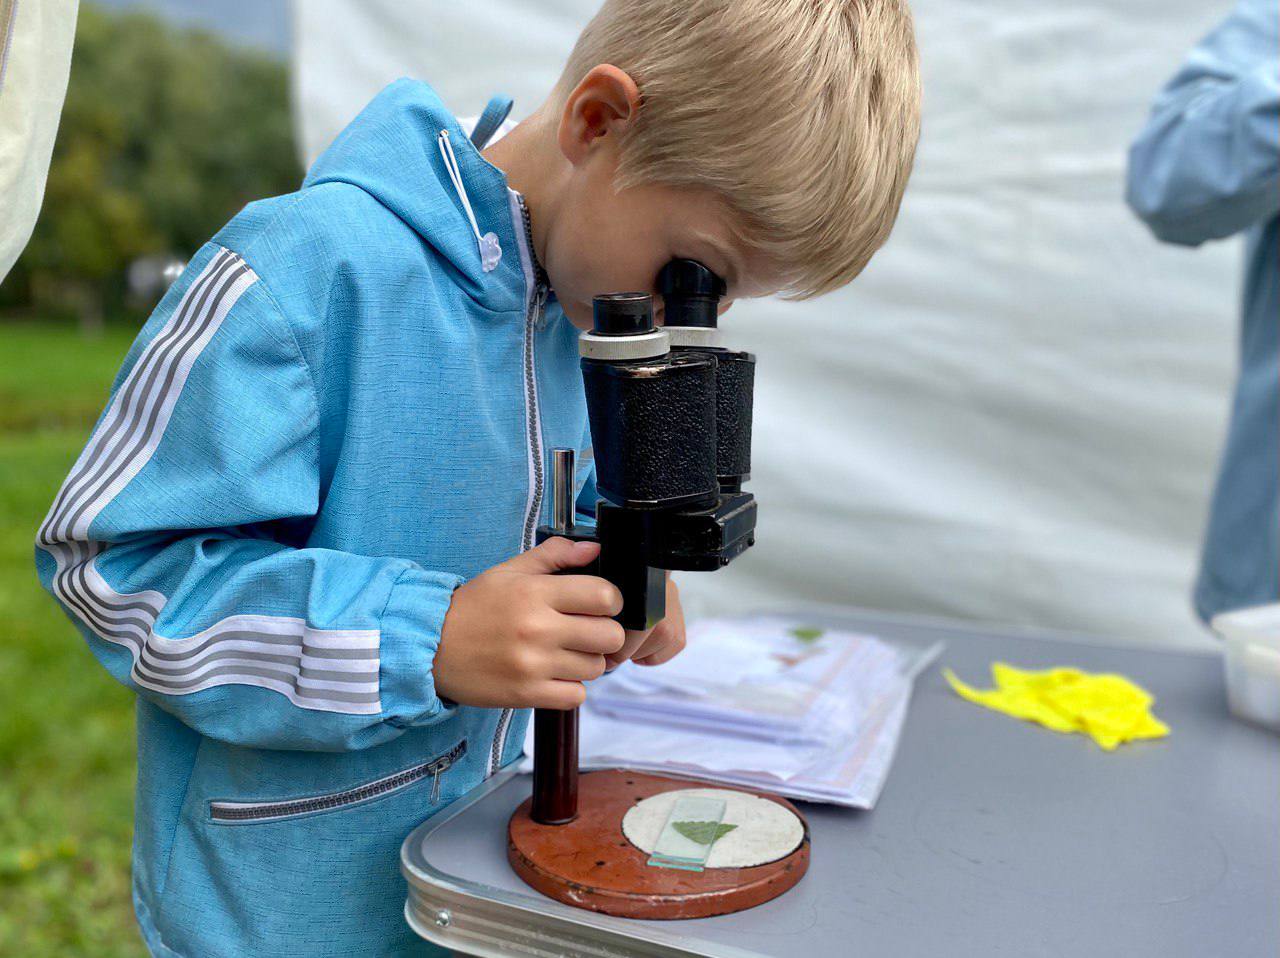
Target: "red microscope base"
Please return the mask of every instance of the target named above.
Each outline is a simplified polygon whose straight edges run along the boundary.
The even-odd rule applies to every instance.
[[[525,801],[511,816],[508,833],[508,860],[521,879],[540,893],[566,904],[619,917],[647,919],[681,919],[707,917],[745,910],[774,899],[796,885],[808,869],[810,841],[807,822],[791,803],[777,796],[761,795],[797,815],[804,826],[804,838],[796,849],[781,859],[752,867],[707,869],[699,872],[648,866],[649,856],[623,836],[622,817],[639,801],[670,790],[707,787],[707,783],[612,768],[582,775],[577,819],[565,825],[540,825],[530,818],[531,799]]]

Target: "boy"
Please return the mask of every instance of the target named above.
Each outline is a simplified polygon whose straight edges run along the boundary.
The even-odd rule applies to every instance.
[[[537,112],[481,154],[426,85],[402,80],[381,93],[318,160],[298,193],[250,205],[197,254],[128,354],[110,403],[37,534],[38,571],[110,672],[138,692],[139,775],[134,866],[135,905],[147,944],[157,956],[430,954],[405,925],[397,849],[410,829],[518,756],[528,706],[570,708],[584,700],[583,683],[624,658],[656,665],[680,650],[684,629],[673,585],[667,622],[648,635],[622,635],[617,590],[597,577],[549,574],[587,563],[598,547],[555,539],[530,549],[543,508],[545,450],[585,447],[588,435],[576,344],[596,292],[652,288],[657,270],[672,257],[697,258],[727,279],[729,296],[820,294],[852,280],[887,236],[905,186],[918,129],[917,71],[909,18],[900,0],[637,0],[607,3],[583,33],[555,90]],[[476,126],[481,142],[506,112],[493,103]],[[597,496],[585,470],[577,499],[588,516]]]

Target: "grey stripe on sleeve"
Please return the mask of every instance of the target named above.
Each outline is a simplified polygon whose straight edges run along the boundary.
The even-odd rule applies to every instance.
[[[111,409],[89,444],[84,455],[64,484],[41,530],[41,542],[48,545],[60,541],[54,530],[69,508],[81,499],[83,481],[88,473],[105,460],[109,463],[116,452],[110,446],[123,425],[131,419],[130,412],[138,396],[145,402],[150,397],[154,376],[148,374],[163,363],[169,352],[168,344],[180,337],[187,325],[195,303],[206,289],[233,264],[232,254],[224,250],[214,258],[189,289],[175,311],[172,320],[152,341],[139,359]]]
[[[320,658],[377,659],[377,649],[366,645],[349,649],[321,647],[308,644],[302,637],[302,626],[297,631],[285,634],[240,630],[228,631],[213,635],[199,646],[180,652],[164,652],[148,648],[148,658],[166,662],[181,662],[197,657],[215,644],[232,640],[243,640],[283,646],[300,647],[303,654]]]
[[[99,466],[98,472],[88,481],[94,489],[65,520],[62,535],[70,537],[79,521],[88,511],[96,506],[99,512],[106,504],[101,494],[134,462],[138,448],[144,448],[155,433],[160,414],[173,383],[176,371],[199,338],[207,330],[228,292],[248,268],[242,266],[232,271],[216,292],[214,300],[164,369],[161,388],[146,420],[141,435],[133,436],[141,421],[136,421],[130,425],[125,441],[128,445],[115,452]],[[161,371],[158,366],[153,373],[158,376]],[[109,475],[101,475],[108,469],[112,470]]]
[[[262,667],[246,666],[228,666],[215,669],[198,678],[190,680],[150,679],[139,683],[163,691],[197,691],[196,687],[208,684],[211,679],[222,677],[251,677],[262,678],[292,686],[299,697],[355,703],[376,703],[380,695],[377,691],[363,692],[308,688],[298,685],[298,677],[292,673]]]

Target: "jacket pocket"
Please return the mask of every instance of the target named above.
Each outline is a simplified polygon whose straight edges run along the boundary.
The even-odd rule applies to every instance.
[[[209,802],[210,820],[220,824],[254,824],[340,810],[390,795],[428,778],[432,779],[431,803],[438,801],[440,792],[440,776],[466,754],[467,744],[465,738],[447,752],[432,759],[369,782],[337,792],[285,800],[256,802],[215,800]]]

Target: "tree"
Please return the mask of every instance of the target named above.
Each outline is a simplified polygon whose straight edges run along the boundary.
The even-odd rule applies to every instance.
[[[86,2],[81,7],[67,96],[52,160],[44,205],[29,245],[5,284],[4,297],[9,304],[48,309],[73,308],[88,326],[99,322],[104,309],[121,308],[124,268],[140,254],[173,252],[185,260],[247,201],[296,190],[300,177],[293,144],[285,64],[267,55],[228,46],[207,32],[174,29],[148,13],[111,13]]]

